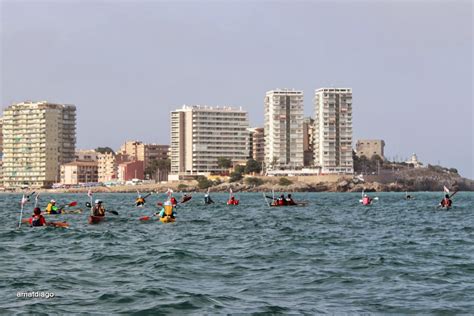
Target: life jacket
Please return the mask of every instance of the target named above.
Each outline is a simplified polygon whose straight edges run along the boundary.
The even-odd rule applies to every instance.
[[[285,201],[281,198],[280,197],[277,201],[277,205],[281,206],[285,205]]]
[[[296,204],[293,199],[289,198],[286,199],[287,205],[296,205]]]
[[[42,215],[34,215],[34,216],[30,218],[30,225],[34,227],[43,226],[47,223]]]
[[[233,199],[229,199],[227,203],[229,205],[237,205],[239,204],[239,200]]]
[[[59,210],[58,209],[57,206],[52,204],[53,203],[49,203],[47,206],[46,211],[48,214],[55,213]]]
[[[371,201],[369,197],[363,197],[362,202],[363,205],[370,205],[371,203]]]
[[[452,205],[452,201],[448,198],[444,198],[441,203],[442,206],[445,207],[451,207]]]
[[[171,205],[164,205],[164,212],[166,216],[172,216],[173,214],[173,206]]]
[[[101,206],[98,207],[94,206],[93,211],[93,215],[96,216],[105,216],[105,209]]]

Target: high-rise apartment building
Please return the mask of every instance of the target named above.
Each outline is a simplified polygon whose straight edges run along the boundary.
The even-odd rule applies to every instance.
[[[263,162],[265,157],[264,154],[265,145],[264,136],[264,128],[249,128],[249,140],[248,144],[249,152],[249,158],[251,158],[259,162]]]
[[[310,117],[306,117],[304,118],[303,127],[303,139],[304,161],[304,166],[312,166],[314,163],[314,119]]]
[[[75,157],[76,127],[76,107],[72,105],[55,104],[44,101],[42,102],[26,102],[12,105],[4,110],[3,135],[3,144],[4,148],[3,165],[4,184],[5,188],[29,187],[33,188],[50,187],[54,182],[59,182],[60,174],[60,165],[73,161]]]
[[[332,173],[353,174],[352,145],[352,89],[348,88],[322,88],[316,90],[314,99],[315,119],[314,155],[315,165],[321,167],[321,173]]]
[[[235,162],[245,161],[248,156],[248,150],[247,146],[249,125],[247,112],[239,108],[224,106],[213,107],[195,105],[197,106],[184,106],[180,109],[171,112],[171,172],[170,179],[176,179],[180,176],[212,172],[220,172],[225,170],[218,167],[218,158],[223,157],[228,158]]]
[[[265,163],[268,169],[287,169],[302,168],[304,164],[303,141],[303,91],[291,89],[278,89],[267,92],[264,100],[265,118],[264,132],[265,134]]]
[[[0,117],[0,159],[2,158],[3,152],[3,117]]]

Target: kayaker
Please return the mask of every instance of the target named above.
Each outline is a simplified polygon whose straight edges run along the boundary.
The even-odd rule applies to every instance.
[[[146,202],[144,198],[140,195],[137,196],[139,197],[137,197],[135,202],[136,204],[136,206],[144,206]]]
[[[60,209],[56,206],[56,202],[53,198],[48,204],[46,208],[46,213],[49,214],[59,214],[61,213],[61,209]]]
[[[234,196],[231,196],[229,200],[227,202],[228,205],[237,205],[239,204],[239,200],[236,200]]]
[[[288,194],[286,201],[288,206],[289,205],[297,205],[297,203],[292,199],[292,195],[290,194]]]
[[[444,208],[450,208],[452,205],[452,200],[450,199],[450,195],[448,194],[447,193],[441,202],[440,201],[440,206]]]
[[[162,218],[166,216],[169,216],[174,219],[175,218],[177,214],[174,207],[168,208],[170,207],[168,206],[173,206],[171,202],[172,201],[166,201],[164,204],[163,208],[161,210],[158,215]],[[168,212],[165,210],[168,209]],[[166,207],[167,205],[168,207]]]
[[[41,210],[39,207],[35,207],[37,208],[34,208],[34,212],[33,216],[29,219],[29,222],[30,226],[35,227],[42,226],[46,226],[47,224],[45,219],[43,215],[41,215]]]
[[[95,199],[95,204],[92,210],[92,215],[95,216],[105,216],[105,209],[102,205],[102,201],[98,199],[96,201]]]
[[[211,198],[209,194],[210,193],[206,193],[204,197],[204,200],[205,204],[213,204],[214,202]]]
[[[362,204],[365,205],[370,205],[372,202],[372,198],[371,198],[366,194],[365,193],[362,200]]]
[[[277,200],[276,202],[278,203],[275,203],[279,206],[283,206],[288,205],[286,198],[285,197],[283,193]]]
[[[180,203],[184,203],[188,201],[193,197],[186,194],[185,192],[181,199]]]

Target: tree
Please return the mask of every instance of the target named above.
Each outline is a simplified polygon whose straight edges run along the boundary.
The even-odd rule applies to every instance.
[[[229,182],[235,182],[240,181],[243,177],[242,173],[234,172],[233,171],[230,175]]]
[[[236,173],[244,174],[245,172],[245,166],[240,165],[236,165],[238,166],[235,166],[234,171]]]
[[[204,176],[200,176],[196,179],[198,183],[198,187],[201,189],[206,189],[212,186],[213,184],[213,182],[206,177]]]
[[[159,170],[162,171],[169,171],[171,167],[171,163],[170,159],[154,159],[149,162],[149,166],[145,168],[145,172],[143,173],[147,174],[153,178]]]
[[[261,166],[261,164],[257,161],[251,158],[249,160],[248,158],[245,168],[245,172],[246,174],[253,173],[260,173],[262,169]]]
[[[114,153],[114,150],[112,148],[108,147],[99,147],[95,149],[95,151],[102,154],[107,153]]]
[[[218,167],[222,169],[227,169],[231,168],[232,164],[232,160],[225,157],[219,157],[218,160]]]

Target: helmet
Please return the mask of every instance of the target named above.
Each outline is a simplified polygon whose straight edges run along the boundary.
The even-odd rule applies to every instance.
[[[55,203],[57,202],[53,199],[49,201],[51,202],[49,203]]]
[[[142,198],[142,196],[140,195],[138,195],[138,198]]]
[[[449,194],[446,194],[445,197],[448,198],[450,197]]]
[[[103,202],[102,201],[98,199],[96,199],[95,202],[95,204],[99,204]]]
[[[364,197],[367,197],[367,194],[364,194]]]
[[[37,208],[34,208],[34,214],[37,215],[41,214],[41,209],[39,207],[35,207]]]

